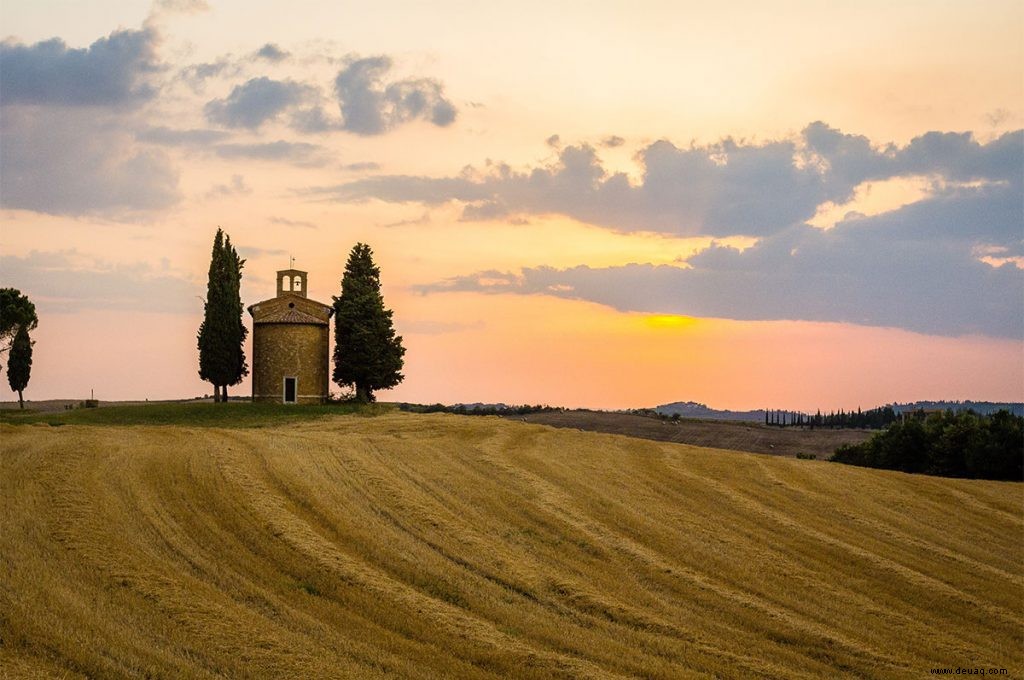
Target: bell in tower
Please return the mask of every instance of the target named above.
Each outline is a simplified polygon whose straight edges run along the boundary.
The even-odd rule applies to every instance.
[[[277,271],[277,296],[279,297],[285,294],[290,294],[305,297],[307,296],[307,272],[294,269]]]

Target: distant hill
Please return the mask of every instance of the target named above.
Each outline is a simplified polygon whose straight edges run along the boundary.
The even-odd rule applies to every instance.
[[[660,405],[653,408],[657,413],[670,416],[678,413],[681,417],[723,420],[752,421],[760,422],[764,420],[764,409],[745,411],[737,411],[713,409],[702,403],[689,401],[687,402],[676,402]]]

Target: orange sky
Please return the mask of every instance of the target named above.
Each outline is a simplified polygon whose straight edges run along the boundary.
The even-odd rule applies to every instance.
[[[1019,211],[1024,153],[1016,135],[1024,123],[1024,11],[1018,2],[942,3],[753,3],[567,3],[292,3],[284,14],[276,3],[167,0],[157,3],[104,0],[87,8],[46,1],[0,7],[6,39],[1,57],[0,285],[20,288],[38,304],[40,322],[28,398],[178,398],[211,392],[198,378],[195,344],[212,236],[221,225],[247,258],[242,296],[246,305],[273,295],[273,275],[293,257],[310,275],[310,296],[327,302],[336,294],[348,251],[357,240],[372,245],[406,353],[406,382],[380,398],[424,402],[502,401],[617,408],[693,399],[720,408],[852,408],[919,399],[1021,400],[1024,396],[1024,356],[1020,332],[1024,228]],[[372,77],[356,72],[379,56]]]

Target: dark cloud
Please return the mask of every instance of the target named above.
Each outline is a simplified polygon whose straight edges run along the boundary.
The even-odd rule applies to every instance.
[[[454,200],[468,203],[464,210],[465,219],[498,219],[513,214],[562,214],[588,223],[620,230],[646,230],[685,235],[769,235],[812,218],[821,204],[830,201],[840,204],[851,199],[857,185],[865,181],[916,175],[936,176],[950,182],[1019,183],[1024,155],[1024,131],[1010,133],[983,145],[967,134],[927,133],[903,147],[873,147],[865,137],[844,134],[819,122],[806,127],[798,139],[750,143],[727,139],[711,145],[680,148],[665,140],[652,143],[637,155],[643,171],[640,183],[633,183],[625,174],[606,172],[594,148],[586,144],[561,148],[557,162],[519,172],[504,164],[492,164],[485,173],[465,173],[459,177],[381,176],[318,189],[316,193],[343,201],[377,199],[392,202],[418,202],[431,205]]]
[[[546,145],[556,149],[561,147],[561,137],[557,134],[553,134],[545,140]]]
[[[342,121],[329,115],[322,106],[316,105],[309,108],[293,110],[290,119],[290,126],[298,132],[308,134],[316,134],[343,129]]]
[[[57,107],[5,107],[0,123],[0,174],[3,178],[2,205],[7,208],[17,208],[53,214],[100,214],[116,218],[119,214],[168,208],[179,200],[178,173],[167,156],[160,150],[140,148],[119,118],[99,116],[92,109],[65,109]]]
[[[265,59],[272,62],[279,62],[284,60],[291,55],[275,44],[271,43],[267,43],[260,48],[255,54],[259,58]]]
[[[314,91],[311,87],[289,80],[279,81],[264,77],[252,78],[244,84],[236,86],[226,98],[211,100],[204,109],[206,117],[211,121],[232,128],[244,128],[255,129],[264,123],[273,119],[286,110],[301,104],[314,95]]]
[[[625,139],[619,136],[613,135],[605,137],[601,141],[601,146],[608,148],[615,148],[621,146],[625,143]]]
[[[339,128],[362,135],[375,135],[384,133],[404,123],[415,120],[425,120],[442,127],[450,125],[456,119],[457,111],[454,105],[444,97],[442,84],[432,79],[408,79],[385,82],[386,77],[392,66],[391,58],[384,56],[350,60],[335,78],[335,92],[339,102],[342,118]]]
[[[465,218],[490,219],[519,213],[557,212],[598,224],[633,228],[644,225],[678,233],[753,234],[760,239],[746,251],[715,244],[675,266],[636,264],[619,267],[529,268],[516,272],[486,271],[422,287],[423,292],[452,290],[549,295],[598,302],[620,310],[753,320],[790,319],[896,327],[923,333],[952,336],[972,334],[1024,339],[1024,270],[1015,266],[1024,250],[1024,132],[1017,130],[983,145],[967,134],[927,133],[902,146],[874,147],[865,139],[816,124],[804,130],[802,143],[774,142],[755,145],[727,141],[711,147],[681,149],[660,141],[640,153],[645,172],[642,183],[634,185],[604,171],[592,148],[566,147],[555,165],[522,173],[498,164],[482,177],[468,171],[459,178],[426,181],[413,177],[375,177],[328,189],[338,198],[367,198],[435,204],[446,198],[465,202]],[[876,216],[851,215],[827,231],[802,223],[823,200],[843,201],[861,181],[916,175],[932,176],[935,183],[927,198]],[[684,219],[695,219],[696,229],[677,229]]]
[[[954,336],[973,334],[1024,339],[1024,321],[1019,300],[1024,299],[1024,271],[1010,264],[994,267],[977,260],[970,246],[926,237],[914,238],[898,227],[884,228],[882,217],[844,222],[828,232],[801,225],[780,232],[743,251],[715,245],[691,257],[684,266],[633,264],[617,267],[527,268],[517,272],[486,271],[422,287],[422,292],[449,291],[538,294],[596,302],[624,311],[752,320],[800,320],[837,322],[901,328],[921,333]]]
[[[111,309],[152,312],[193,313],[203,305],[197,298],[203,291],[198,285],[185,277],[168,272],[154,270],[148,263],[116,264],[80,254],[73,250],[43,252],[33,251],[25,257],[0,256],[0,268],[7,279],[18,282],[23,289],[32,291],[34,300],[42,312],[77,312],[87,309]]]
[[[6,106],[22,104],[64,106],[120,106],[136,104],[152,97],[156,93],[150,77],[161,68],[154,49],[158,39],[155,30],[147,28],[140,30],[120,30],[97,40],[87,48],[70,48],[58,37],[28,46],[8,40],[0,43],[0,104]]]

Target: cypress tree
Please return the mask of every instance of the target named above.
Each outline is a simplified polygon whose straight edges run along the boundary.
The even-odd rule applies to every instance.
[[[368,245],[358,242],[351,251],[341,283],[341,295],[334,298],[335,320],[335,339],[333,381],[341,387],[354,386],[357,400],[365,403],[375,401],[374,391],[392,387],[400,383],[404,377],[402,373],[404,349],[401,336],[396,336],[392,323],[393,312],[384,307],[380,286],[380,273],[372,258],[372,251]]]
[[[242,322],[242,306],[240,298],[241,269],[244,264],[222,230],[218,228],[214,241],[208,278],[207,294],[204,307],[204,318],[198,333],[199,365],[199,377],[214,384],[214,402],[227,401],[227,386],[238,384],[248,372],[243,346],[248,331]]]
[[[29,383],[32,361],[33,343],[30,339],[27,325],[20,325],[15,335],[11,346],[8,364],[8,381],[12,390],[18,393],[20,409],[24,409],[23,392]]]
[[[241,271],[246,260],[241,259],[231,243],[229,236],[225,236],[224,247],[224,255],[226,263],[227,300],[230,320],[226,325],[228,332],[228,357],[227,371],[222,384],[222,400],[226,402],[228,397],[227,386],[239,384],[249,371],[244,351],[244,343],[248,332],[243,321],[244,310],[240,296]]]

